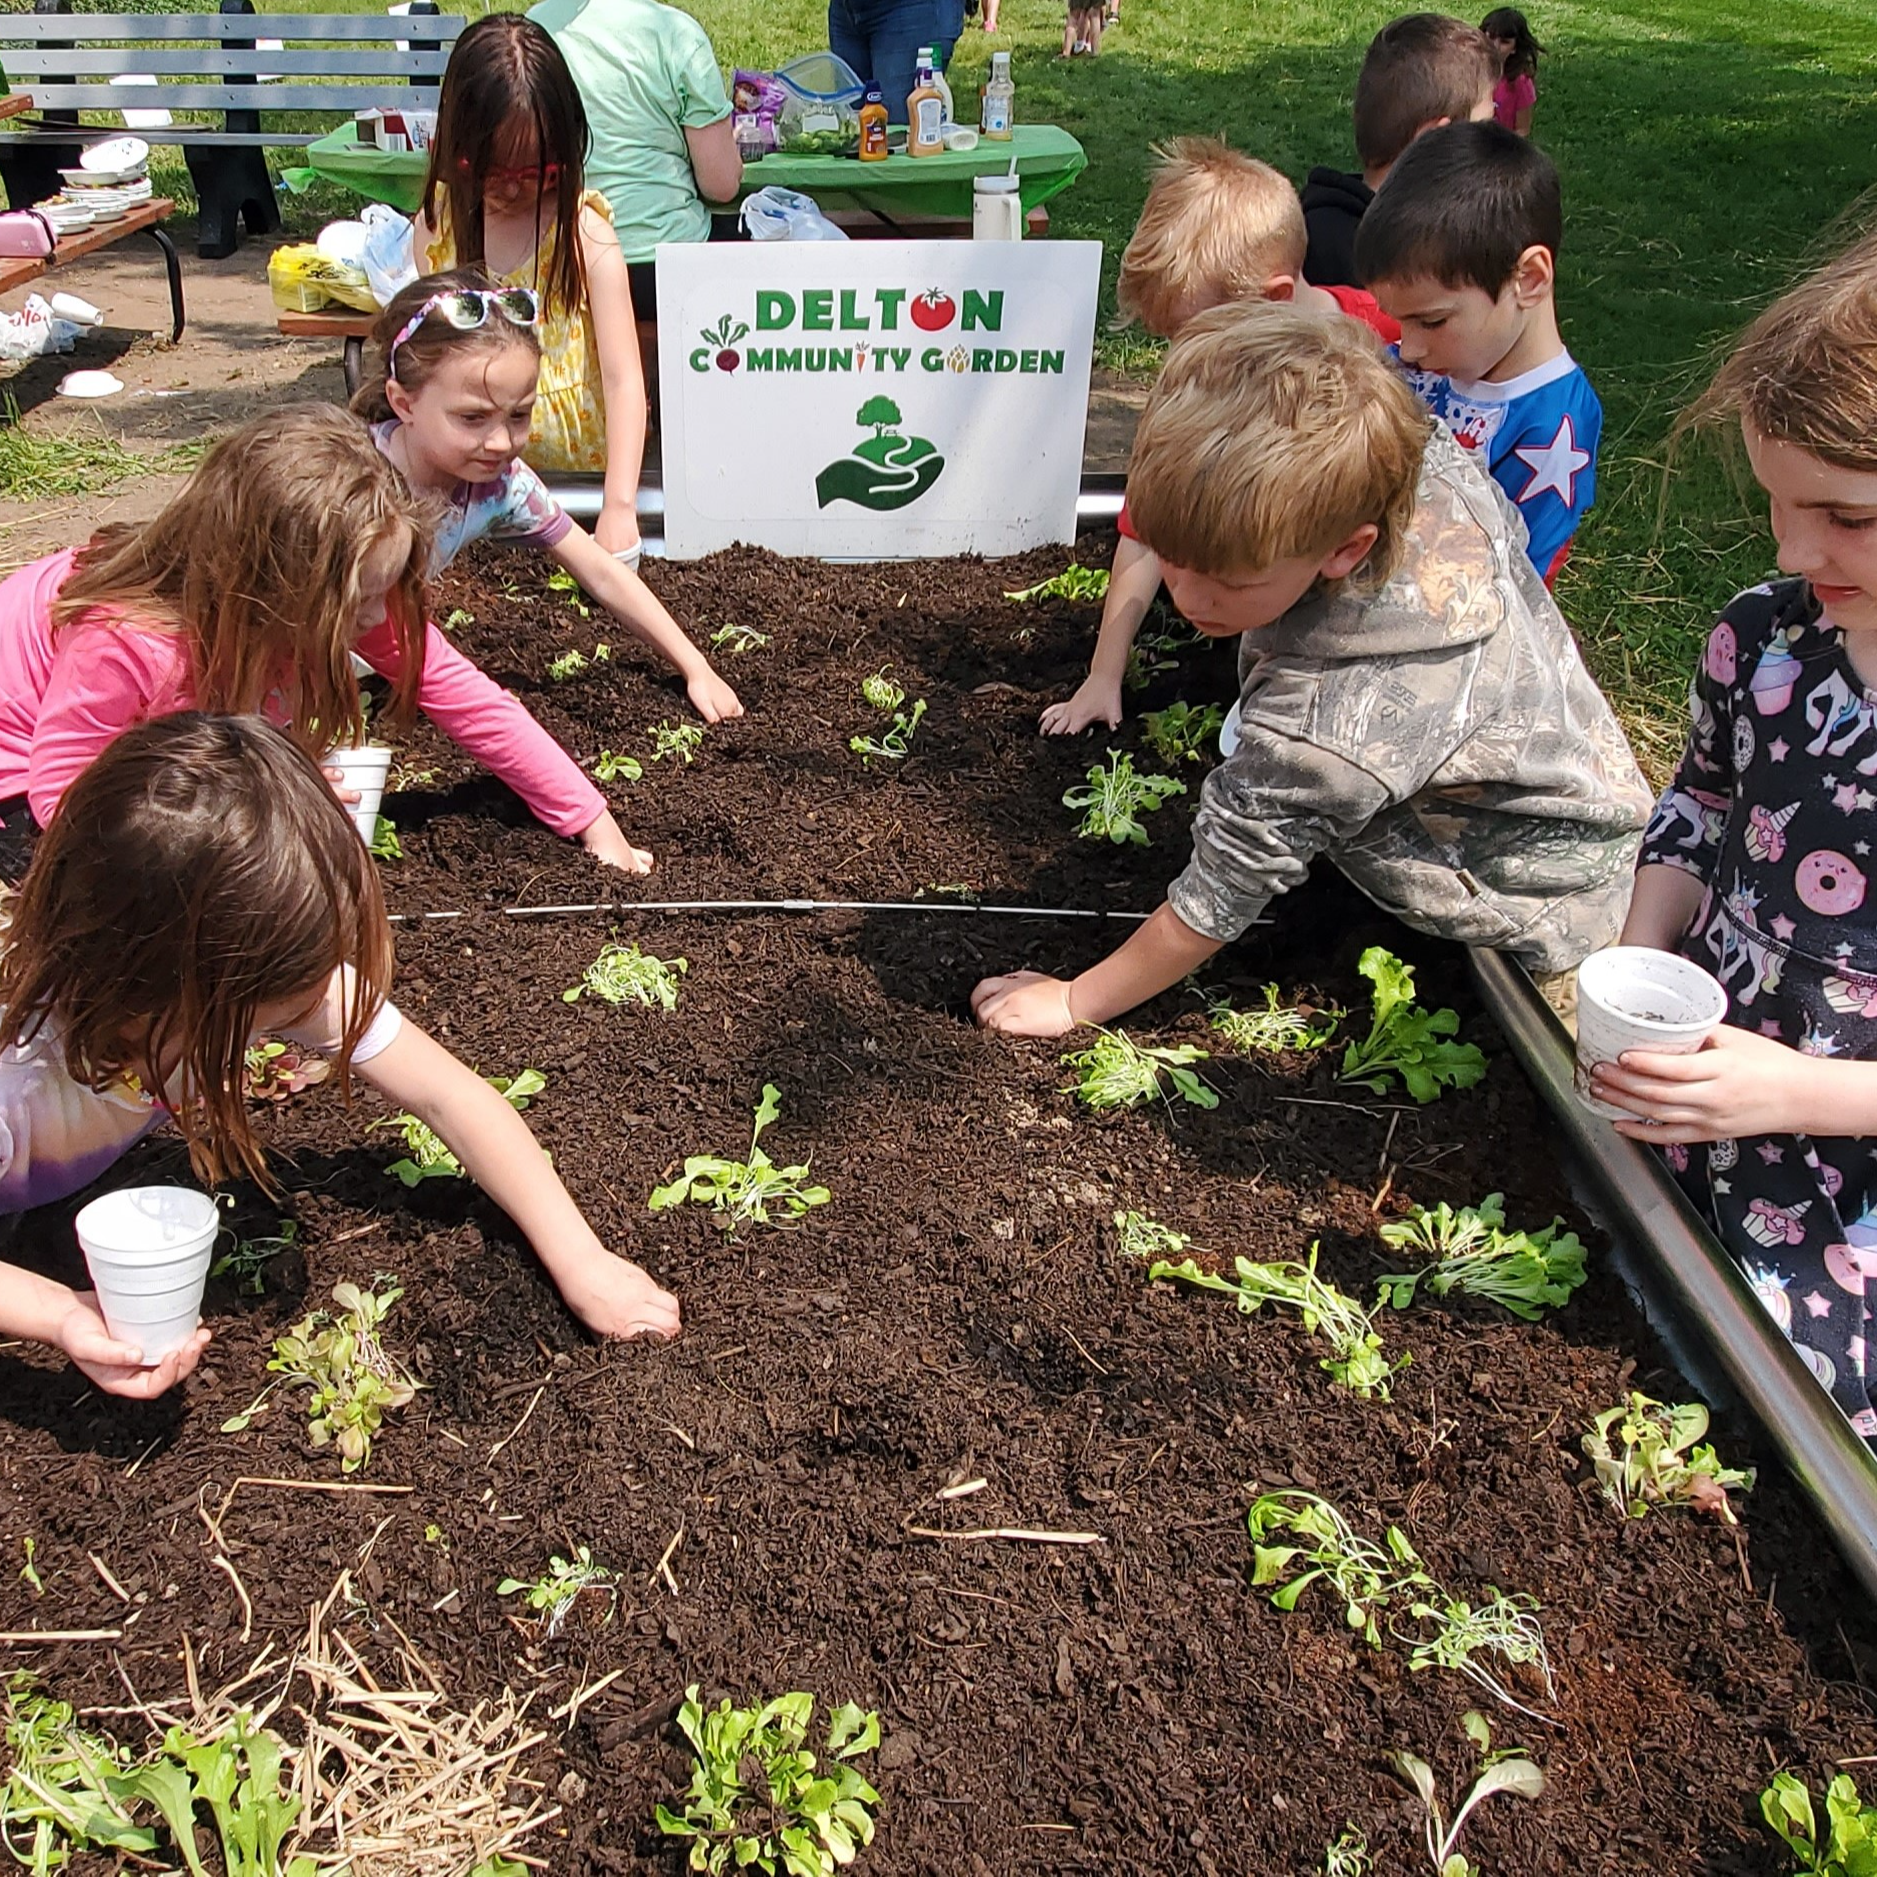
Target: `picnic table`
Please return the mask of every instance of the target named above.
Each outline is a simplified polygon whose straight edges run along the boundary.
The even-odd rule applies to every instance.
[[[157,244],[165,261],[172,311],[172,342],[179,340],[184,330],[185,312],[179,256],[162,223],[175,210],[172,199],[157,197],[140,204],[119,219],[86,227],[58,237],[50,256],[0,259],[0,295],[41,277],[50,270],[85,257],[133,234],[148,233]]]
[[[27,112],[33,108],[33,98],[30,92],[15,92],[0,98],[0,120]]]
[[[1015,157],[1023,208],[1030,212],[1073,184],[1088,162],[1082,147],[1070,133],[1050,125],[1019,125],[1010,143],[981,142],[975,150],[914,159],[900,154],[865,165],[850,157],[774,155],[745,166],[742,195],[773,184],[810,194],[825,211],[869,214],[890,228],[902,221],[968,223],[972,212],[972,183],[975,176],[1005,172]],[[427,151],[388,152],[358,141],[355,125],[348,123],[304,148],[305,172],[346,186],[361,195],[412,215],[418,207],[428,162]]]

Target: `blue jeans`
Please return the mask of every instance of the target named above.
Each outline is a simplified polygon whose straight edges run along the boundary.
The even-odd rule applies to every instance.
[[[918,49],[931,45],[942,69],[949,61],[953,44],[962,30],[962,0],[829,0],[829,49],[849,65],[863,83],[878,86],[892,123],[907,122],[907,99],[916,82]]]

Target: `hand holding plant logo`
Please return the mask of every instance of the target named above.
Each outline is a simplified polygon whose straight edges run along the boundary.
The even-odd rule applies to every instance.
[[[935,483],[946,461],[929,440],[900,433],[902,414],[896,402],[882,394],[868,398],[856,413],[855,423],[874,432],[856,444],[850,454],[829,465],[816,478],[817,501],[820,508],[842,499],[879,513],[900,509],[917,500]]]

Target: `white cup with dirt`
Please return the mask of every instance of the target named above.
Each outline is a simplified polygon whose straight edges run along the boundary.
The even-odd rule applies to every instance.
[[[1700,1048],[1725,1019],[1728,999],[1723,986],[1702,967],[1676,954],[1645,947],[1616,946],[1592,955],[1579,967],[1575,1089],[1580,1104],[1592,1113],[1614,1120],[1637,1120],[1633,1113],[1596,1098],[1591,1091],[1592,1071],[1632,1050],[1666,1054],[1691,1054]]]
[[[377,819],[387,784],[392,751],[383,745],[329,750],[321,759],[321,767],[340,772],[339,789],[358,793],[359,800],[347,809],[368,848],[375,836]]]
[[[218,1207],[208,1195],[181,1187],[152,1186],[121,1189],[91,1202],[76,1215],[75,1227],[104,1319],[113,1337],[141,1349],[143,1365],[152,1366],[188,1343],[199,1322],[203,1293],[220,1224]]]

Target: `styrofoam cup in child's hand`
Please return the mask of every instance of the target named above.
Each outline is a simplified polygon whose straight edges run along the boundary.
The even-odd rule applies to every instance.
[[[368,847],[375,836],[377,819],[387,783],[392,751],[383,745],[330,750],[321,759],[322,768],[340,771],[342,779],[339,786],[357,793],[360,800],[347,808]]]
[[[1723,986],[1704,969],[1679,955],[1644,947],[1618,945],[1592,955],[1579,967],[1575,1088],[1579,1103],[1591,1112],[1613,1120],[1636,1120],[1636,1114],[1593,1097],[1591,1090],[1592,1071],[1631,1050],[1680,1055],[1696,1052],[1726,1017],[1727,996]]]
[[[88,1204],[77,1215],[75,1227],[104,1319],[114,1339],[139,1348],[144,1366],[152,1367],[188,1343],[198,1325],[204,1288],[220,1223],[215,1201],[203,1193],[180,1187],[153,1186],[120,1189]]]

